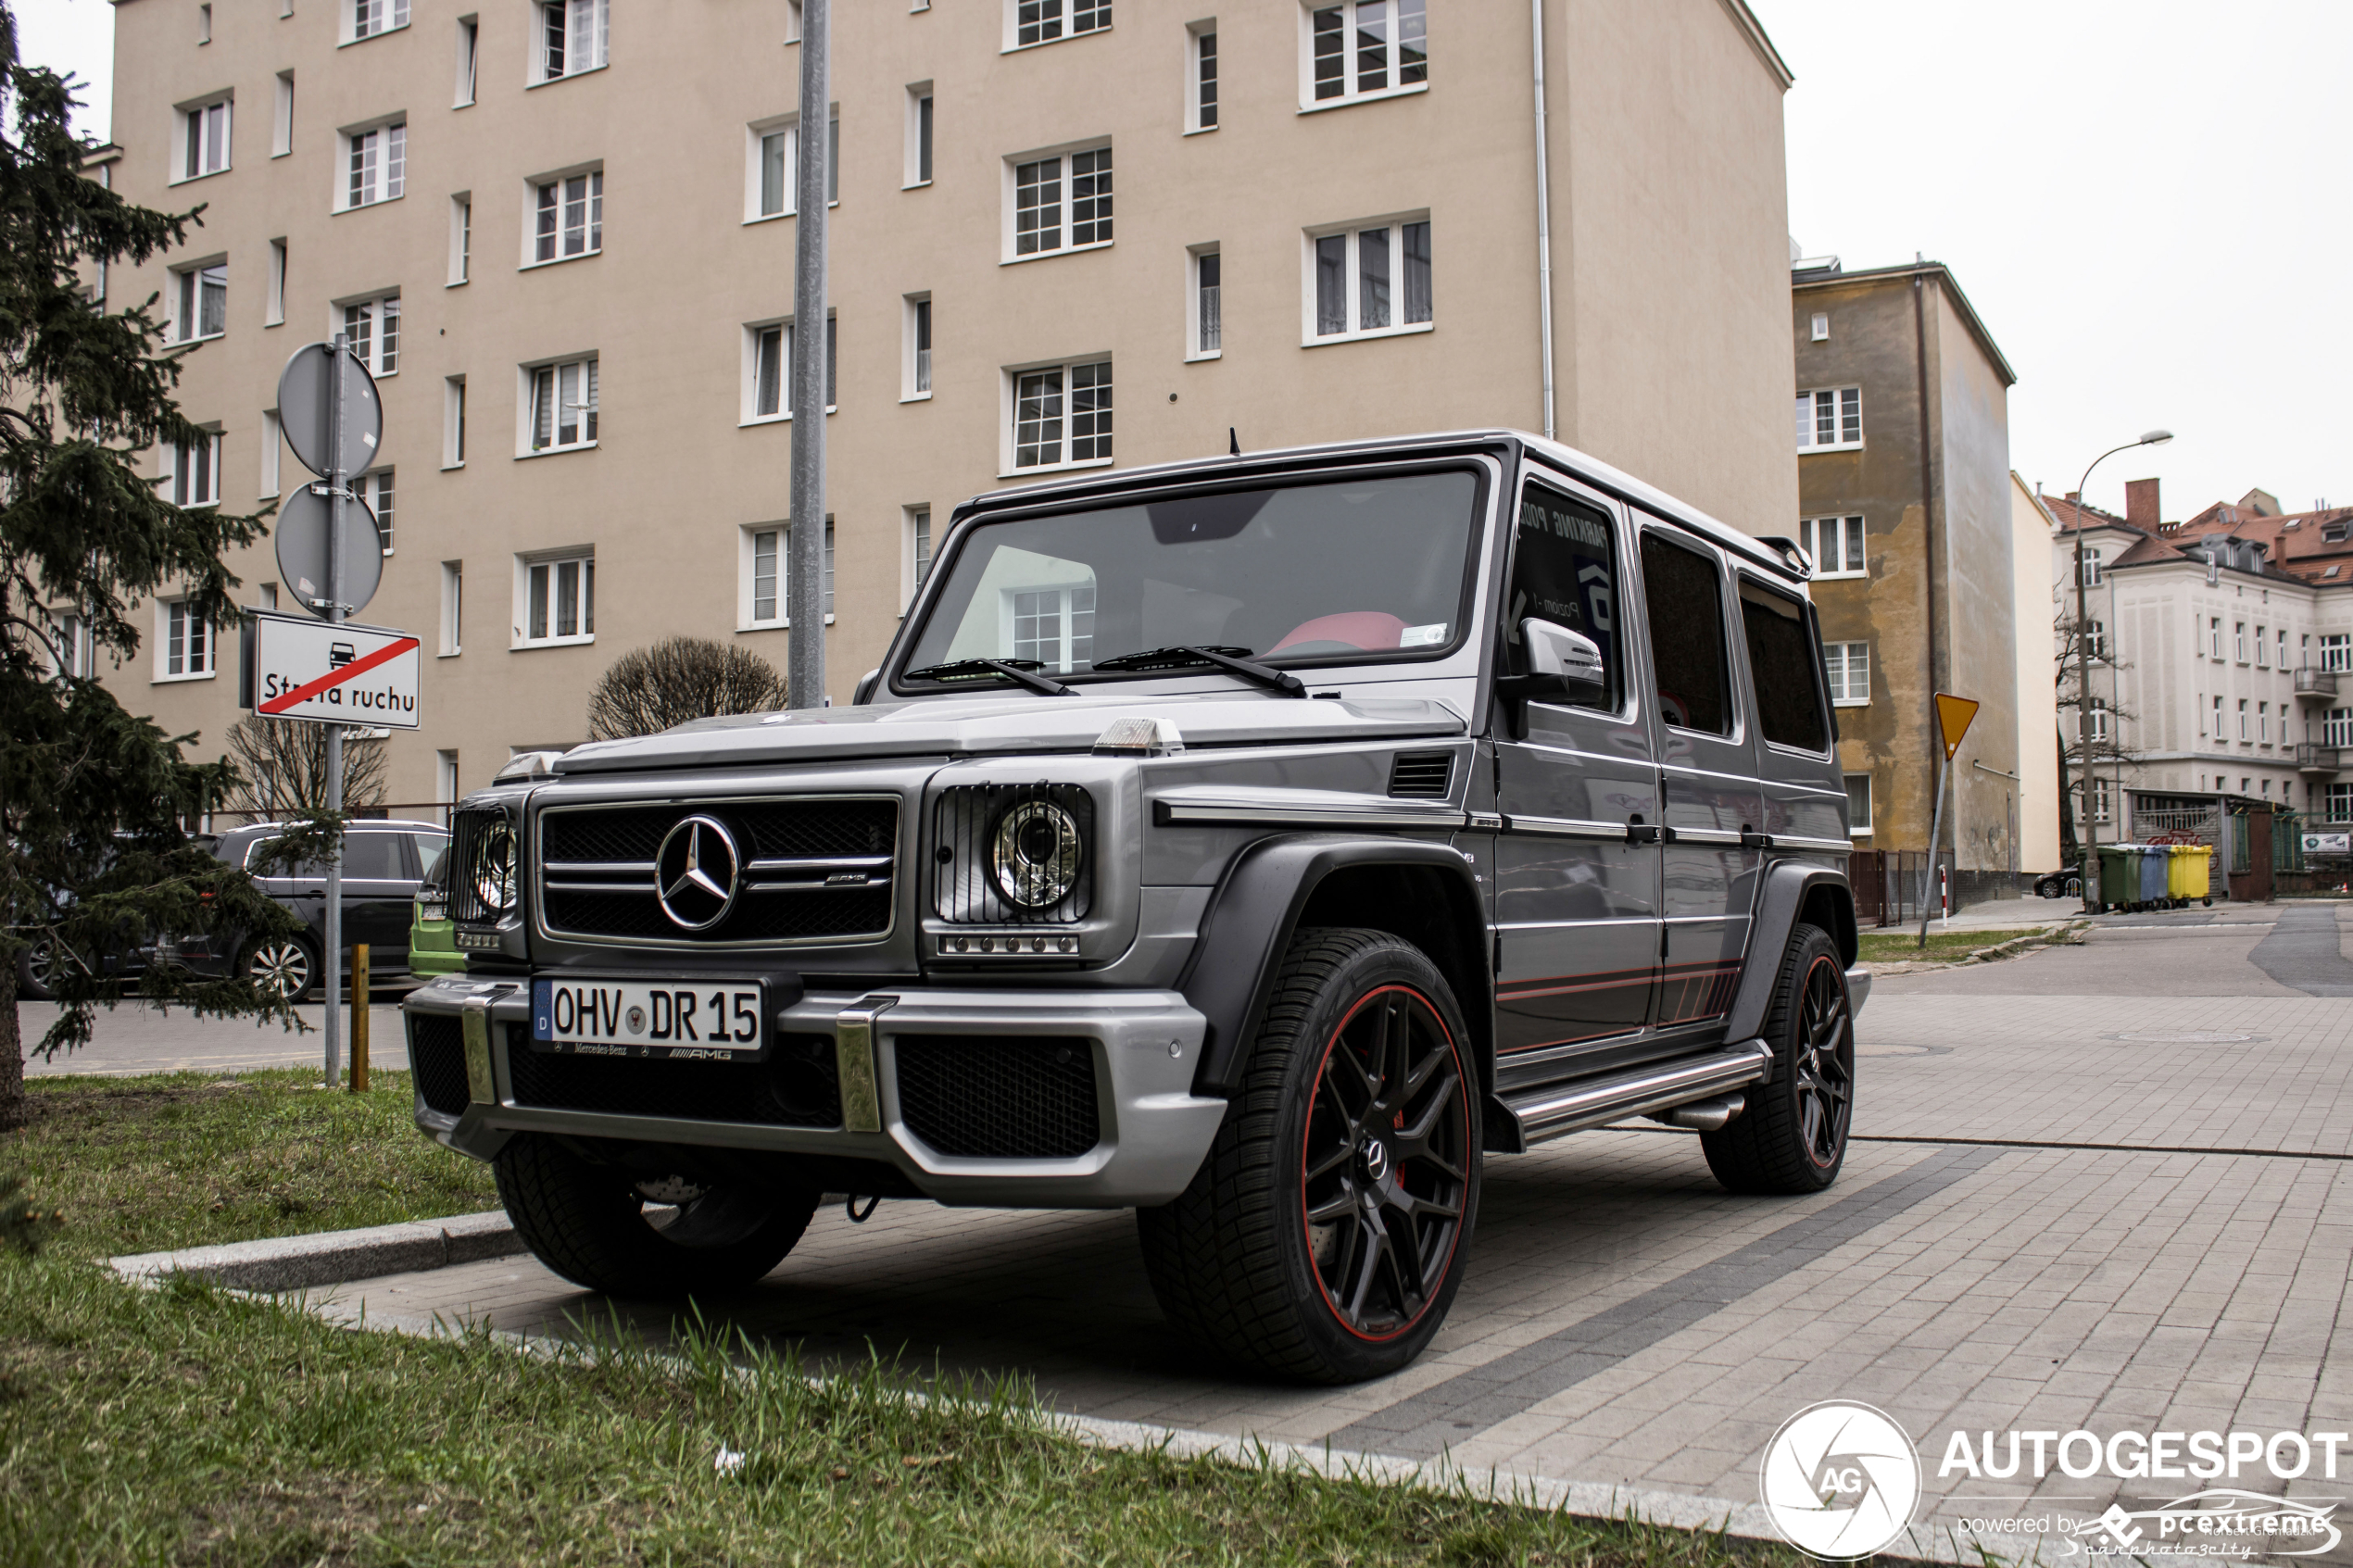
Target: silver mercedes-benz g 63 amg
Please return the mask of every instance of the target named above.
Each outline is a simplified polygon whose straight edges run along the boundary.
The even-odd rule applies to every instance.
[[[567,1279],[621,1296],[664,1296],[749,1286],[781,1261],[827,1192],[983,1206],[1133,1208],[1154,1290],[1181,1330],[1240,1363],[1333,1383],[1393,1372],[1428,1343],[1463,1278],[1486,1155],[1640,1115],[1695,1129],[1712,1172],[1735,1192],[1814,1192],[1836,1178],[1848,1139],[1859,1002],[1844,796],[1803,553],[1786,540],[1752,538],[1567,447],[1506,431],[1349,444],[1076,477],[966,502],[886,659],[847,707],[725,717],[569,752],[547,777],[476,793],[454,815],[449,897],[468,971],[414,991],[405,1006],[421,1129],[495,1168],[502,1202],[535,1255]]]

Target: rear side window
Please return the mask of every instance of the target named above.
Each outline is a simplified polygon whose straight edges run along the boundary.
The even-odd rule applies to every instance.
[[[1667,723],[1679,728],[1719,734],[1731,733],[1731,706],[1729,700],[1720,576],[1714,561],[1652,531],[1642,536],[1642,570],[1659,706]]]
[[[345,878],[369,880],[407,880],[407,873],[398,848],[398,834],[384,832],[351,830],[345,834],[342,872]],[[309,881],[323,879],[327,872],[323,863],[307,862],[293,868],[274,867],[266,874]],[[270,841],[258,838],[250,853],[258,855]]]
[[[1608,685],[1605,698],[1574,704],[1615,712],[1623,705],[1623,658],[1614,527],[1605,511],[1532,483],[1523,491],[1504,633],[1510,673],[1528,672],[1519,623],[1528,619],[1549,621],[1590,637],[1601,649]]]
[[[434,834],[416,834],[412,838],[422,877],[428,881],[434,881],[434,872],[448,842],[446,835]]]
[[[1816,662],[1802,605],[1795,599],[1744,581],[1741,592],[1743,619],[1761,729],[1767,742],[1818,754],[1826,749],[1826,727],[1815,670]],[[1860,821],[1869,821],[1867,808]]]

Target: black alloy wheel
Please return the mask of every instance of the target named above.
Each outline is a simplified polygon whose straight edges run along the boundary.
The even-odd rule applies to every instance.
[[[1820,1168],[1834,1170],[1843,1159],[1854,1100],[1852,1025],[1843,977],[1833,956],[1817,955],[1807,970],[1798,1015],[1800,1045],[1796,1060],[1796,1085],[1801,1135],[1808,1159]]]
[[[1460,1235],[1468,1157],[1467,1097],[1456,1046],[1428,998],[1407,985],[1390,985],[1366,995],[1340,1024],[1326,1046],[1302,1142],[1302,1208],[1309,1248],[1327,1304],[1347,1331],[1369,1340],[1389,1339],[1413,1327],[1428,1309]]]
[[[1768,1078],[1743,1090],[1743,1112],[1718,1130],[1701,1134],[1702,1148],[1713,1174],[1731,1192],[1764,1194],[1807,1194],[1824,1190],[1835,1181],[1846,1153],[1856,1094],[1854,1020],[1841,950],[1827,932],[1803,922],[1794,928],[1783,957],[1761,1037],[1775,1052]]]
[[[20,998],[34,1000],[53,1000],[63,976],[64,953],[54,938],[44,937],[30,944],[20,952],[19,962],[18,993]]]

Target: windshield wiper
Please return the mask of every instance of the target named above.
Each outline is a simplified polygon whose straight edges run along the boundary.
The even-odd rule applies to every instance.
[[[1183,646],[1141,651],[1093,661],[1094,671],[1143,671],[1189,667],[1214,666],[1290,697],[1305,697],[1306,688],[1297,676],[1250,660],[1251,649],[1244,647]]]
[[[1045,668],[1040,660],[970,659],[937,664],[905,671],[904,678],[944,682],[995,676],[1009,680],[1037,694],[1051,696],[1076,695],[1068,686],[1033,672]]]

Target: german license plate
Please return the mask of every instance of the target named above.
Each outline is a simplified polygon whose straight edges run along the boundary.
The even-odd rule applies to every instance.
[[[555,1052],[662,1059],[745,1060],[760,1057],[764,1046],[762,983],[755,980],[637,981],[591,978],[541,979],[533,982],[533,1039],[540,1047]]]

